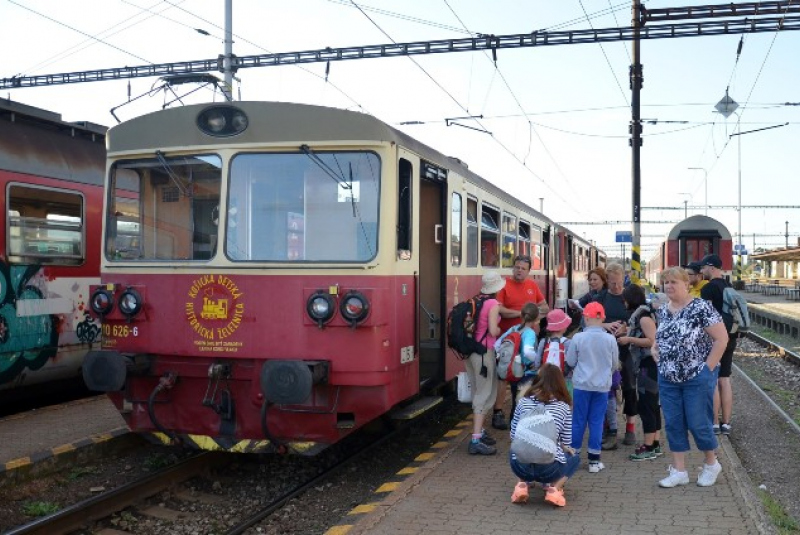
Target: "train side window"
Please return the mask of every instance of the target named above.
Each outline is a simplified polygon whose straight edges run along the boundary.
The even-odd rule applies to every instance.
[[[532,256],[531,246],[530,229],[530,224],[521,220],[519,224],[518,235],[518,243],[519,255],[528,256]]]
[[[453,192],[452,197],[451,222],[451,265],[460,267],[462,259],[462,198],[460,194]]]
[[[68,191],[12,184],[8,189],[7,204],[7,224],[8,232],[7,255],[11,257],[24,257],[32,259],[37,263],[52,264],[78,265],[83,263],[84,255],[85,228],[84,199],[80,193]]]
[[[499,212],[484,205],[481,214],[481,265],[488,267],[498,267],[499,263],[499,229],[498,223],[499,217]]]
[[[535,225],[531,225],[530,232],[530,243],[531,250],[530,254],[532,261],[532,270],[539,270],[544,269],[544,264],[542,258],[542,232],[541,228]]]
[[[412,200],[411,193],[412,164],[408,160],[401,158],[399,162],[398,177],[398,211],[397,234],[397,249],[401,252],[411,252],[411,222]],[[410,258],[410,254],[404,254],[400,256]]]
[[[478,264],[478,225],[477,221],[478,209],[477,199],[469,198],[467,200],[467,267],[476,267]]]
[[[516,255],[517,223],[517,219],[512,215],[507,213],[503,213],[502,220],[502,238],[503,242],[502,247],[502,267],[508,268],[513,267]]]

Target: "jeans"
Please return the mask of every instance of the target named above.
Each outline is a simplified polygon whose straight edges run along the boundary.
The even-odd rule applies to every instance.
[[[608,397],[608,392],[597,392],[574,388],[572,431],[572,448],[579,451],[582,445],[584,433],[588,424],[589,432],[589,438],[587,451],[591,455],[590,459],[600,457],[603,431],[603,424],[606,412]]]
[[[682,383],[674,383],[666,380],[660,373],[658,377],[660,397],[667,435],[670,449],[674,452],[684,452],[689,451],[690,447],[688,436],[690,430],[698,448],[702,451],[714,451],[718,446],[717,439],[713,432],[713,397],[717,382],[717,377],[719,366],[712,372],[706,364],[697,376]]]
[[[528,464],[519,462],[513,454],[509,454],[509,460],[512,471],[520,480],[528,482],[552,483],[564,477],[570,478],[576,471],[580,463],[580,459],[578,455],[571,455],[565,452],[566,463],[562,463],[555,461],[549,464]]]

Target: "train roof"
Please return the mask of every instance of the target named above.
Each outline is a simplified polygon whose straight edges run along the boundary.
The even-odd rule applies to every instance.
[[[667,240],[675,240],[682,237],[703,236],[713,236],[718,237],[724,240],[731,240],[731,235],[727,228],[720,222],[710,217],[703,215],[695,215],[685,219],[673,227],[667,236]]]
[[[103,185],[105,161],[105,137],[106,127],[87,122],[71,123],[63,121],[60,114],[0,98],[0,169],[23,174],[98,185]]]
[[[150,138],[150,147],[154,150],[166,146],[174,146],[178,137],[184,139],[181,143],[190,146],[212,146],[220,144],[220,139],[203,134],[198,128],[187,131],[184,126],[203,110],[211,106],[231,105],[239,108],[246,113],[251,121],[247,129],[236,137],[236,142],[243,144],[295,141],[299,144],[308,142],[340,140],[345,141],[380,141],[396,143],[414,152],[427,161],[454,171],[485,190],[509,203],[536,215],[551,226],[555,223],[534,209],[468,169],[467,164],[457,158],[445,155],[370,115],[354,111],[313,105],[283,102],[238,101],[230,103],[211,103],[190,105],[166,109],[131,119],[109,129],[107,145],[110,152],[147,149],[142,145],[141,130],[146,129]],[[254,121],[254,117],[265,117],[267,122]]]

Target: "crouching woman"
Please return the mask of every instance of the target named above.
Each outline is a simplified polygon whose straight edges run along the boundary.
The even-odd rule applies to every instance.
[[[566,482],[577,470],[580,460],[570,446],[572,439],[572,400],[567,388],[563,374],[559,368],[551,364],[545,364],[540,369],[535,381],[521,392],[521,397],[516,406],[511,425],[510,437],[514,440],[520,420],[529,413],[544,409],[554,420],[556,431],[554,460],[548,464],[523,463],[514,452],[510,453],[510,467],[519,480],[512,495],[512,503],[524,503],[528,501],[529,488],[535,482],[541,483],[545,491],[544,501],[563,507],[566,503],[563,489]]]

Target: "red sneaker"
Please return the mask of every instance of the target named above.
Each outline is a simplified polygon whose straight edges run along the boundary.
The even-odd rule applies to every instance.
[[[528,488],[528,484],[524,482],[519,482],[515,487],[514,491],[512,494],[511,499],[512,503],[527,503],[529,495]]]
[[[564,507],[566,505],[566,501],[564,495],[563,490],[560,490],[554,487],[549,487],[546,492],[544,499],[547,502],[560,507]]]

